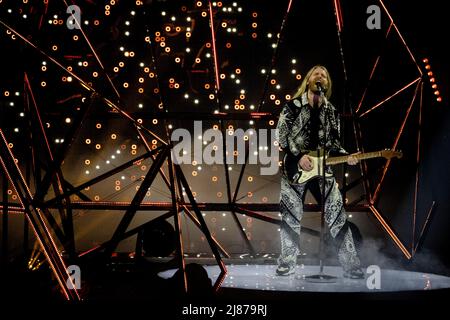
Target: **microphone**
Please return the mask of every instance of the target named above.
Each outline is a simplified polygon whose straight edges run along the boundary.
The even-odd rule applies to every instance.
[[[316,86],[320,93],[323,93],[324,91],[324,89],[320,81],[317,81],[316,84]]]

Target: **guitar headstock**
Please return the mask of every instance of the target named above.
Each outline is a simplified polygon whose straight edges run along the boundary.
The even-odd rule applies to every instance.
[[[381,151],[382,156],[387,159],[396,158],[401,158],[403,155],[401,151],[399,151],[388,149],[384,149],[386,150]]]

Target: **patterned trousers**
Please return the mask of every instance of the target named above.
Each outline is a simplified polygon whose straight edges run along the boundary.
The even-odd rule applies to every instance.
[[[281,253],[278,259],[278,264],[286,264],[291,267],[295,267],[299,250],[300,228],[300,224],[303,214],[303,198],[306,187],[308,183],[294,185],[289,184],[286,178],[282,174],[280,201],[280,210],[282,219],[280,235],[281,245]],[[325,192],[326,196],[325,203],[325,221],[328,226],[331,235],[338,249],[338,259],[344,270],[347,271],[360,267],[360,263],[355,246],[352,233],[347,223],[347,217],[343,205],[342,197],[334,177],[326,178]],[[309,183],[318,183],[322,191],[322,179],[318,179]]]

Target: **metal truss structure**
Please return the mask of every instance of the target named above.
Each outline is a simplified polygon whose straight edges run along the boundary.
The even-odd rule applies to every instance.
[[[163,112],[147,115],[137,115],[126,113],[120,105],[103,96],[86,81],[46,53],[12,27],[0,21],[1,26],[32,47],[70,75],[89,92],[90,98],[78,114],[57,153],[52,150],[41,117],[41,106],[37,105],[34,91],[25,72],[24,79],[29,126],[29,147],[28,162],[19,166],[1,127],[0,130],[0,147],[1,171],[3,175],[3,199],[1,207],[3,215],[3,226],[7,225],[9,212],[23,212],[40,245],[66,298],[70,300],[78,300],[82,298],[77,290],[68,290],[66,282],[70,277],[67,270],[67,265],[96,254],[110,257],[122,240],[139,233],[147,226],[161,220],[173,217],[177,237],[176,260],[184,275],[183,289],[187,290],[187,284],[180,218],[183,213],[204,233],[221,272],[214,285],[215,290],[219,289],[227,273],[222,257],[229,257],[227,251],[210,233],[201,212],[222,210],[231,212],[242,238],[251,253],[255,251],[236,215],[243,214],[273,224],[279,224],[280,220],[263,213],[278,211],[278,203],[259,203],[241,204],[237,202],[245,166],[242,167],[236,187],[232,191],[226,160],[224,156],[225,189],[227,196],[227,203],[200,203],[196,201],[182,168],[171,161],[172,143],[170,139],[170,129],[166,126],[167,138],[160,137],[136,120],[145,116],[154,119],[212,119],[220,121],[222,133],[226,130],[225,121],[233,119],[257,120],[262,119],[276,119],[276,115],[260,112],[267,90],[267,84],[257,112],[238,115],[224,112],[221,103],[221,86],[218,67],[219,58],[214,50],[217,101],[219,113],[201,114],[191,114],[172,113],[166,108]],[[61,166],[79,131],[89,114],[94,103],[98,103],[111,110],[112,116],[128,120],[131,129],[141,138],[147,149],[145,153],[125,163],[80,185],[73,185],[65,179]],[[417,201],[419,189],[419,166],[417,166],[414,201],[412,243],[408,246],[403,243],[377,206],[386,173],[389,169],[392,161],[388,160],[382,169],[383,173],[374,190],[368,178],[370,173],[365,163],[361,163],[361,177],[349,183],[343,179],[343,193],[363,182],[365,193],[354,203],[347,204],[346,210],[350,212],[370,212],[377,219],[384,230],[407,259],[412,259],[436,204],[431,205],[426,222],[421,228],[419,240],[415,237]],[[417,68],[417,79],[406,80],[407,84],[372,107],[364,107],[365,92],[356,108],[351,114],[358,150],[364,152],[363,135],[360,120],[369,117],[373,111],[382,107],[384,103],[410,86],[414,86],[415,90],[391,148],[395,151],[407,121],[413,121],[409,116],[413,108],[419,108],[419,130],[417,134],[417,163],[421,161],[420,130],[423,95],[424,75],[415,57],[407,45],[384,3],[380,0],[380,4],[391,21],[385,37],[395,33],[408,51]],[[72,218],[75,209],[104,210],[116,210],[125,212],[119,224],[108,241],[81,253],[75,252],[75,234]],[[100,183],[144,159],[152,159],[153,163],[147,170],[139,188],[130,202],[94,201],[82,192],[88,187]],[[157,175],[161,176],[171,194],[171,202],[143,202],[147,190],[151,187]],[[156,211],[167,211],[163,215],[128,231],[130,224],[138,211]],[[333,1],[337,21],[338,37],[341,37],[341,17],[339,1]],[[212,45],[215,43],[214,16],[210,0],[209,9]],[[10,186],[18,195],[19,203],[9,203],[6,191]],[[284,32],[284,26],[290,12],[292,1],[290,1],[280,28],[280,35]],[[149,139],[157,139],[159,145],[156,149],[150,146]],[[305,205],[305,210],[320,210],[316,205]],[[277,54],[275,50],[270,69],[276,64]],[[377,67],[380,57],[375,62],[369,83]],[[59,214],[59,220],[50,211],[55,209]],[[77,195],[80,200],[74,201],[72,195]],[[48,196],[52,187],[54,196]],[[101,62],[93,50],[100,66]],[[344,68],[346,59],[342,56]],[[226,148],[225,137],[222,144]],[[311,234],[319,234],[310,229]],[[4,236],[7,229],[3,228]]]

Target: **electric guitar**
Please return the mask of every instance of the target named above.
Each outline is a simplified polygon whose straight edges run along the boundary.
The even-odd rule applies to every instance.
[[[286,176],[291,184],[301,184],[306,182],[311,179],[322,175],[323,159],[323,151],[322,149],[318,155],[318,151],[311,151],[307,154],[312,158],[313,169],[310,171],[303,170],[298,163],[300,159],[298,157],[291,154],[286,154],[283,160],[283,168]],[[380,151],[370,152],[353,155],[356,159],[360,160],[384,157],[382,158],[390,159],[395,157],[400,159],[402,156],[402,152],[388,149]],[[325,165],[333,165],[347,162],[349,155],[344,156],[330,157],[325,156]],[[326,172],[326,177],[333,176]]]

